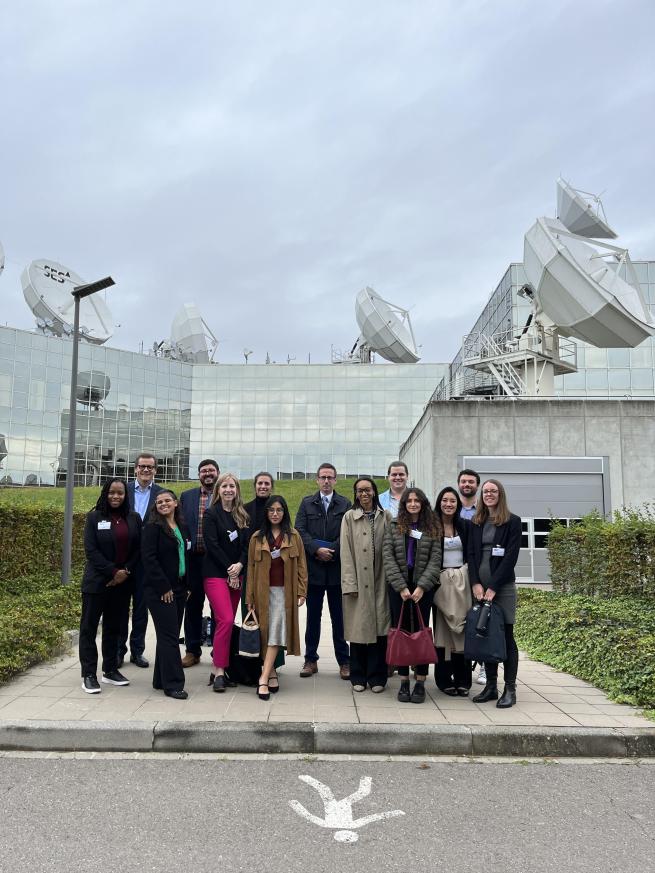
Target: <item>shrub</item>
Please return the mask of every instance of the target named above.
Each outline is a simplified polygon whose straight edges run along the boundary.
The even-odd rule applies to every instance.
[[[56,573],[47,576],[29,576],[0,584],[0,681],[5,681],[30,666],[48,658],[61,646],[65,631],[79,626],[81,597],[79,583],[62,586]]]
[[[594,513],[585,516],[580,523],[568,528],[556,523],[551,530],[548,541],[552,581],[554,590],[568,593],[612,597],[627,595],[653,597],[655,593],[655,515],[648,504],[640,509],[616,511],[611,522]]]
[[[516,641],[530,656],[592,683],[606,692],[612,699],[647,708],[655,708],[655,616],[650,599],[633,597],[599,598],[551,592],[520,589],[518,613],[515,628]]]

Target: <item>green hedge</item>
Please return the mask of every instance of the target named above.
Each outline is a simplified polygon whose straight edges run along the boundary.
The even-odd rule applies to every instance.
[[[65,631],[75,628],[79,625],[81,599],[79,581],[63,587],[57,574],[48,574],[0,582],[0,681],[5,681],[30,666],[48,658],[61,646]]]
[[[515,630],[518,645],[532,657],[588,681],[605,691],[612,699],[651,709],[655,708],[655,613],[650,599],[633,597],[597,598],[551,592],[520,589],[519,604]]]
[[[555,523],[549,534],[548,545],[551,568],[551,578],[554,590],[568,593],[609,597],[628,595],[652,598],[655,594],[655,514],[648,505],[637,510],[624,510],[615,513],[611,522],[595,513],[584,517],[580,523],[568,528]]]
[[[49,576],[61,571],[61,565],[63,534],[63,512],[37,507],[16,507],[0,505],[0,580],[12,580],[27,576]],[[79,572],[83,567],[84,558],[83,537],[85,513],[76,513],[74,517],[73,536],[73,565]]]

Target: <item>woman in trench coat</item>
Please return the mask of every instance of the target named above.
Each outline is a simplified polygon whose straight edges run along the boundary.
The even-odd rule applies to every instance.
[[[368,684],[374,693],[383,692],[387,682],[386,648],[390,619],[389,598],[383,563],[383,543],[391,516],[380,507],[376,483],[366,476],[355,481],[353,507],[343,517],[340,537],[341,581],[344,621],[344,635],[350,644],[350,679],[354,692],[364,692]]]
[[[289,655],[300,655],[300,641],[298,609],[305,603],[307,588],[307,566],[304,546],[299,533],[292,527],[288,507],[284,498],[278,495],[271,495],[266,502],[263,523],[260,530],[253,535],[249,543],[246,600],[248,607],[254,609],[260,625],[262,669],[257,690],[259,699],[268,700],[271,694],[279,692],[279,680],[274,665],[276,657],[281,646]]]

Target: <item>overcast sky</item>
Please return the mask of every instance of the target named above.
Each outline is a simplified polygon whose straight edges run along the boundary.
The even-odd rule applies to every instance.
[[[31,330],[35,322],[21,295],[20,272],[33,258],[57,259],[90,281],[110,273],[118,283],[106,296],[118,327],[108,345],[135,350],[169,336],[172,317],[182,302],[194,301],[219,340],[218,361],[241,362],[244,345],[253,350],[252,359],[329,361],[330,347],[347,349],[357,337],[354,296],[367,283],[389,300],[409,308],[423,361],[450,361],[509,262],[522,260],[523,235],[537,215],[555,215],[555,180],[560,173],[577,187],[601,193],[609,220],[634,258],[655,259],[654,62],[655,4],[651,1],[512,2],[385,0],[274,0],[270,2],[35,0],[2,4],[0,66],[2,80],[0,234],[7,261],[0,283],[3,322]]]

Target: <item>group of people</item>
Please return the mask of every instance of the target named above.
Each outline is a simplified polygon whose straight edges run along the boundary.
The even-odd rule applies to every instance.
[[[87,560],[83,579],[80,654],[83,690],[98,694],[96,633],[102,616],[102,683],[129,685],[120,669],[127,652],[128,613],[132,599],[131,663],[148,668],[144,653],[148,609],[157,634],[153,686],[172,698],[185,699],[184,672],[201,661],[204,597],[209,600],[214,628],[210,685],[219,693],[234,685],[228,669],[236,609],[253,610],[260,626],[261,670],[256,691],[264,701],[281,688],[277,671],[286,655],[301,655],[299,608],[307,603],[302,679],[317,675],[323,606],[327,596],[334,650],[341,678],[350,682],[355,692],[382,693],[396,668],[400,677],[399,702],[423,703],[429,664],[413,664],[415,683],[410,687],[409,666],[387,664],[387,636],[391,626],[412,630],[433,621],[436,686],[446,695],[467,697],[472,683],[472,663],[464,657],[465,617],[474,600],[496,601],[504,613],[507,656],[504,666],[505,689],[499,699],[496,664],[486,664],[485,688],[472,700],[509,708],[515,703],[518,653],[513,634],[516,602],[515,567],[521,544],[521,521],[509,511],[503,484],[492,478],[482,484],[476,471],[461,470],[456,487],[443,487],[433,508],[423,490],[410,485],[406,463],[394,460],[388,470],[389,489],[379,495],[375,480],[364,475],[355,481],[352,502],[335,491],[337,471],[331,463],[322,464],[317,472],[318,492],[302,500],[293,526],[285,498],[273,493],[274,478],[265,471],[255,476],[255,499],[244,505],[237,476],[220,472],[217,462],[206,458],[198,467],[199,487],[184,492],[179,501],[173,492],[155,484],[156,460],[145,453],[136,460],[134,483],[115,478],[104,484],[95,509],[87,517],[84,540]],[[183,621],[186,652],[182,658],[178,642]]]

